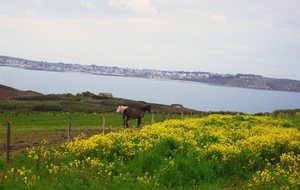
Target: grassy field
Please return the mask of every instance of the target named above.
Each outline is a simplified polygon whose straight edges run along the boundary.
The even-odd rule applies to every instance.
[[[69,116],[71,116],[71,136],[75,137],[84,132],[88,137],[97,134],[103,134],[103,117],[105,117],[105,128],[104,132],[107,133],[113,131],[117,131],[123,128],[123,124],[122,115],[117,113],[110,113],[106,114],[94,113],[89,114],[85,113],[63,113],[59,112],[55,113],[51,112],[45,112],[43,113],[4,113],[0,114],[0,150],[2,154],[5,152],[6,146],[6,137],[7,131],[6,127],[8,118],[11,120],[11,138],[12,152],[21,151],[28,147],[39,144],[42,140],[46,140],[51,144],[61,144],[67,141],[67,129]],[[166,119],[170,119],[170,115],[159,114],[155,114],[154,118],[154,122],[160,122]],[[152,122],[152,114],[146,114],[144,120],[144,125],[151,124]],[[129,122],[132,128],[137,126],[137,120]],[[173,113],[172,118],[181,118],[181,115]]]
[[[136,189],[300,189],[300,133],[299,129],[300,119],[300,112],[292,115],[281,114],[277,116],[221,115],[212,115],[201,118],[174,119],[147,125],[140,129],[132,128],[119,130],[105,134],[98,134],[91,137],[82,136],[75,138],[72,142],[50,147],[46,141],[38,147],[29,148],[26,153],[16,154],[13,160],[7,164],[4,159],[0,159],[0,189]],[[85,118],[82,113],[82,121],[86,120],[91,125],[81,124],[80,119],[74,123],[78,122],[78,129],[87,127],[98,128],[98,123],[90,120],[101,121],[101,114],[89,114]],[[38,125],[29,124],[23,125],[17,123],[26,123],[26,115],[15,115],[15,126],[20,129],[29,128],[39,129]],[[54,115],[62,122],[56,126],[65,128],[67,113]],[[44,123],[50,120],[50,115],[42,114],[39,118],[45,117]],[[52,125],[50,121],[49,125],[41,126],[40,130],[49,129]],[[27,117],[38,123],[32,114]],[[3,113],[1,117],[5,122],[6,117]],[[121,120],[116,119],[119,126],[121,126]],[[119,118],[114,113],[112,117]]]

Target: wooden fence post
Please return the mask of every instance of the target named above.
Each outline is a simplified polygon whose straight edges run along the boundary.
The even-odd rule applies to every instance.
[[[151,126],[154,122],[154,113],[152,113],[151,122]]]
[[[181,119],[185,118],[184,117],[184,115],[182,111],[181,112]]]
[[[71,134],[70,136],[71,130],[71,115],[69,115],[68,120],[68,130],[67,134],[68,142],[70,142],[70,138]]]
[[[103,136],[105,134],[105,130],[106,120],[104,114],[102,117],[102,130]]]
[[[10,160],[10,144],[11,144],[10,140],[11,134],[10,135],[11,129],[11,121],[12,120],[8,119],[7,124],[7,150],[6,154],[7,152],[6,157],[6,161],[9,162]]]

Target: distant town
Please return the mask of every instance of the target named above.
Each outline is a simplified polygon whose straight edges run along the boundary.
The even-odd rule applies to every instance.
[[[177,80],[199,82],[217,85],[236,87],[259,89],[272,90],[293,91],[300,92],[300,81],[295,80],[283,79],[276,79],[266,78],[262,76],[253,74],[220,74],[216,73],[204,72],[196,71],[198,72],[178,71],[165,71],[145,69],[122,68],[116,67],[112,67],[93,65],[86,65],[66,63],[58,62],[60,63],[52,63],[44,61],[35,61],[12,57],[4,56],[0,56],[0,66],[10,67],[14,67],[33,70],[51,71],[60,72],[77,72],[88,73],[98,75],[120,76],[125,77],[135,77],[152,79],[167,80]]]

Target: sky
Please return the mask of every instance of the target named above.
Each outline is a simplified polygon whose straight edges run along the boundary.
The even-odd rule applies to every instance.
[[[150,69],[176,71],[202,71],[225,74],[248,73],[263,75],[267,77],[295,79],[300,81],[300,0],[294,0],[186,0],[0,0],[0,55],[5,55],[40,61],[103,65],[141,69]]]

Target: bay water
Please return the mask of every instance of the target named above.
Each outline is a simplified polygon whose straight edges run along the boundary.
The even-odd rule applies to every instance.
[[[185,107],[203,111],[235,111],[248,113],[269,112],[281,109],[295,109],[300,108],[300,93],[294,92],[273,91],[217,86],[201,83],[177,81],[155,80],[150,79],[95,75],[89,74],[70,72],[56,72],[29,70],[7,67],[0,67],[0,84],[12,87],[21,90],[30,90],[39,92],[45,94],[55,94],[70,93],[75,94],[87,91],[97,94],[101,92],[105,92],[112,93],[114,97],[145,101],[151,103],[157,103],[169,105],[172,104],[181,104]]]

